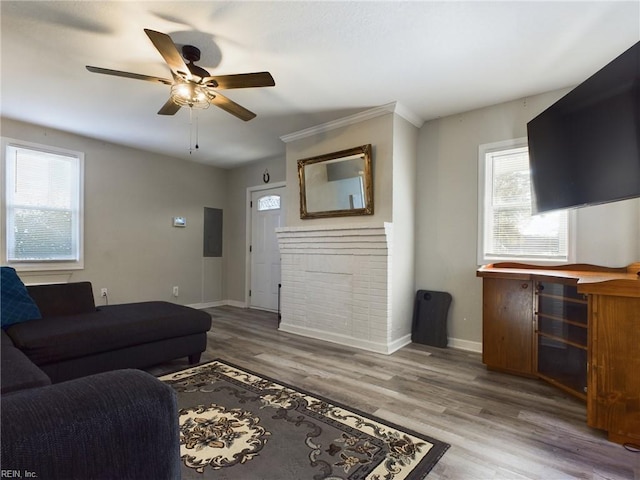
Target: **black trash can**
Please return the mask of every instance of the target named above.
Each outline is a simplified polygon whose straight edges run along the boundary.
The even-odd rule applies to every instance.
[[[414,308],[412,328],[412,342],[419,343],[439,347],[447,347],[447,324],[448,310],[452,300],[452,296],[446,292],[442,292],[423,290],[418,290],[416,296]]]

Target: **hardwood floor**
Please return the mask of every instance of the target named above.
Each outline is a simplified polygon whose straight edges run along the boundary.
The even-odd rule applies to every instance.
[[[232,307],[207,308],[214,321],[202,362],[219,358],[341,402],[449,443],[451,447],[427,477],[431,480],[444,479],[640,479],[640,454],[625,450],[621,445],[608,442],[602,432],[587,427],[585,404],[540,381],[487,371],[479,354],[412,344],[391,355],[377,354],[277,331],[277,314]],[[152,372],[157,374],[187,366],[185,359],[153,368]]]

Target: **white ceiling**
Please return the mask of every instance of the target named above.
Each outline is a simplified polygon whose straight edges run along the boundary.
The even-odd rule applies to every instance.
[[[1,0],[1,116],[173,156],[228,168],[255,160],[285,155],[281,136],[395,101],[423,121],[578,84],[640,39],[640,1],[532,1],[419,1],[405,2],[317,1],[207,2],[67,1],[34,2]],[[170,117],[155,114],[168,98],[169,86],[91,73],[84,69],[86,65],[170,78],[170,71],[142,29],[148,28],[169,34],[177,45],[192,44],[203,50],[200,64],[213,75],[269,71],[277,82],[275,87],[223,91],[226,96],[258,114],[256,118],[246,123],[216,107],[198,112],[199,150],[189,155],[189,110],[184,108]]]

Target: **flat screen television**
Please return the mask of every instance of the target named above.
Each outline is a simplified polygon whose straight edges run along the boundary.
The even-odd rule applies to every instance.
[[[532,184],[532,212],[536,214],[562,209],[606,203],[640,196],[640,42],[638,42],[529,122],[527,128]]]

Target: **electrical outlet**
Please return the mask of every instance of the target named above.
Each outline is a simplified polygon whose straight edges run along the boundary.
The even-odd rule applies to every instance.
[[[106,288],[102,288],[101,291],[101,297],[106,297],[108,294],[108,289]]]
[[[178,297],[179,295],[179,287],[177,286],[173,286],[173,295],[174,297]]]

